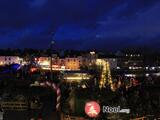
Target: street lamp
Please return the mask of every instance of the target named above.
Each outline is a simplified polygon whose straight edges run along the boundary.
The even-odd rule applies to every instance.
[[[51,56],[50,61],[50,70],[51,74],[50,72],[51,76],[51,81],[53,81],[53,75],[52,64],[53,60],[52,62],[53,54],[53,46],[55,42],[52,40],[50,46],[51,55],[50,58]]]

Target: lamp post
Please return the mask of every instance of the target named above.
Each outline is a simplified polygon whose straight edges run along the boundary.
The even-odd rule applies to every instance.
[[[51,53],[50,60],[50,70],[51,74],[50,72],[51,76],[51,81],[53,81],[53,73],[52,64],[53,60],[52,62],[53,55],[52,51],[53,53],[53,46],[55,42],[52,40],[51,42],[50,49]]]

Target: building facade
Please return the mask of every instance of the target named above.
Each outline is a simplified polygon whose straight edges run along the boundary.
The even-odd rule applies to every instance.
[[[111,71],[112,69],[116,69],[117,67],[117,58],[106,58],[105,60],[109,62],[110,67]]]
[[[0,56],[0,65],[6,65],[15,64],[13,63],[21,64],[23,61],[23,59],[17,56]]]
[[[96,62],[98,58],[96,54],[94,53],[96,52],[90,52],[89,54],[81,55],[83,56],[68,57],[62,58],[56,57],[52,58],[52,66],[53,70],[80,70],[82,66],[83,67],[89,67],[96,64]],[[35,58],[35,59],[40,66],[44,69],[50,69],[51,62],[51,58],[49,57],[38,57],[40,58]],[[102,58],[109,62],[110,66],[110,69],[115,69],[117,66],[117,59],[115,58]]]
[[[66,69],[75,70],[80,70],[80,68],[82,64],[82,57],[78,56],[80,57],[74,57],[70,58],[68,57],[64,59],[65,63],[65,65]]]

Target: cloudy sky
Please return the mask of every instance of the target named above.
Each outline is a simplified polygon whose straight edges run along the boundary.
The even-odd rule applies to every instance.
[[[138,46],[159,47],[160,45],[160,1],[158,0],[0,0],[0,48],[24,48],[28,47],[33,48],[47,48],[49,45],[51,40],[55,39],[55,47],[63,49],[100,49],[104,50],[111,49],[119,49],[125,47],[134,46]]]

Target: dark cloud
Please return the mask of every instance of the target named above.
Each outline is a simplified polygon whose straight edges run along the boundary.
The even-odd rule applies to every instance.
[[[66,48],[82,49],[86,48],[93,48],[106,49],[111,46],[115,47],[120,48],[119,44],[122,42],[126,43],[121,47],[126,46],[133,44],[137,45],[145,43],[145,39],[148,43],[149,42],[159,35],[159,30],[160,26],[159,22],[160,18],[159,13],[159,6],[160,4],[158,0],[97,0],[32,0],[26,0],[28,1],[20,0],[0,0],[0,35],[1,47],[18,47],[22,48],[27,47],[42,48],[46,48],[50,42],[54,37],[57,43],[57,47]]]

